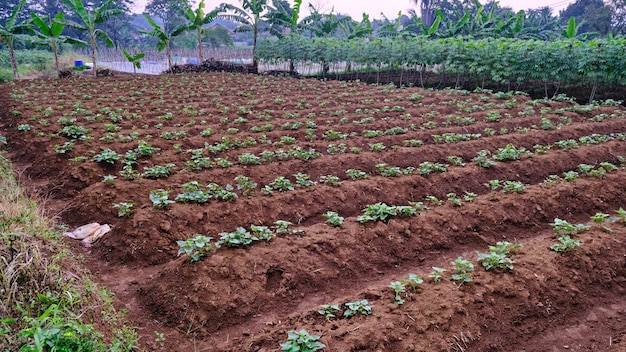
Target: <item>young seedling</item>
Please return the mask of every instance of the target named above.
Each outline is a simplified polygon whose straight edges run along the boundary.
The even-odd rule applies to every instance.
[[[451,262],[456,273],[451,276],[454,281],[460,281],[461,283],[470,282],[472,281],[470,274],[474,269],[474,266],[472,262],[464,259],[462,257],[458,257],[455,261]]]
[[[429,278],[433,278],[433,282],[438,283],[442,280],[442,277],[443,273],[447,271],[446,269],[438,267],[432,267],[432,270],[430,274],[429,273]]]
[[[401,305],[406,301],[401,297],[401,293],[405,293],[406,292],[405,287],[403,283],[399,281],[392,281],[389,286],[393,289],[395,294],[394,303],[399,304],[397,305]]]
[[[299,188],[308,188],[316,185],[316,182],[311,181],[309,175],[302,173],[297,173],[293,175],[295,177],[296,181],[296,187]]]
[[[223,244],[224,245],[231,248],[250,245],[252,242],[260,240],[257,237],[252,235],[249,231],[242,227],[238,227],[235,231],[231,232],[224,232],[220,233],[220,240],[215,244],[217,248],[221,248]]]
[[[562,235],[558,238],[559,243],[553,244],[550,247],[551,250],[558,252],[568,252],[575,248],[576,247],[581,246],[581,242],[582,241],[573,239],[568,235]]]
[[[154,207],[157,209],[163,209],[165,208],[170,204],[174,203],[174,201],[168,199],[169,193],[172,191],[168,190],[158,189],[160,190],[152,190],[149,197],[152,202]]]
[[[322,315],[327,319],[325,320],[329,320],[332,318],[337,317],[334,315],[340,311],[339,304],[334,304],[336,305],[322,305],[320,310],[316,311],[321,315]]]
[[[191,262],[197,262],[201,257],[205,256],[207,252],[213,249],[213,248],[209,242],[213,238],[197,234],[191,238],[184,241],[177,241],[178,246],[180,247],[178,251],[178,256],[184,253],[190,258]]]
[[[412,206],[408,205],[410,206],[397,206],[395,207],[398,215],[402,217],[409,217],[417,215],[418,213],[417,209]]]
[[[612,222],[619,222],[623,224],[626,224],[626,210],[624,210],[621,206],[618,210],[614,210],[617,215],[616,217],[611,217],[610,220]]]
[[[234,181],[237,182],[237,188],[240,192],[241,190],[242,195],[249,196],[251,196],[253,191],[257,186],[257,183],[253,182],[250,178],[243,175],[239,175],[235,177]]]
[[[352,180],[361,179],[367,179],[369,176],[366,172],[361,170],[355,169],[347,169],[346,172],[347,176],[351,178]]]
[[[442,206],[444,202],[436,197],[431,195],[425,197],[425,200],[431,203],[432,205],[437,206]]]
[[[372,312],[372,306],[369,305],[367,300],[361,300],[347,303],[344,305],[348,308],[344,312],[344,317],[349,318],[358,314],[363,315],[370,315]]]
[[[327,346],[318,341],[322,337],[317,335],[311,335],[305,330],[300,330],[299,332],[293,331],[288,332],[288,341],[280,345],[283,352],[312,352],[317,351]]]
[[[135,203],[133,202],[122,202],[120,203],[113,203],[113,207],[118,210],[118,217],[121,217],[128,216],[132,215],[133,211],[132,207],[133,207]]]
[[[456,193],[449,193],[445,196],[447,196],[448,201],[450,201],[453,205],[458,207],[462,206],[462,200],[457,197]]]
[[[561,219],[555,218],[553,223],[551,224],[553,227],[556,234],[560,236],[563,235],[576,235],[588,231],[591,227],[581,224],[573,225],[566,221]]]
[[[391,206],[381,202],[371,205],[367,205],[363,211],[364,215],[357,217],[357,221],[360,223],[364,223],[372,221],[381,221],[386,222],[393,216],[397,216],[397,210],[395,206]]]
[[[496,246],[489,246],[489,252],[485,253],[477,252],[478,256],[478,261],[480,261],[487,271],[495,268],[512,270],[514,262],[508,255],[512,253],[513,250],[522,247],[518,244],[514,244],[507,242],[497,242]]]
[[[421,202],[416,202],[408,201],[409,205],[415,209],[418,214],[422,212],[423,211],[428,210],[428,207],[423,204],[425,203]]]
[[[156,165],[152,167],[144,167],[145,172],[142,175],[143,177],[151,179],[165,178],[169,177],[172,171],[176,167],[174,163],[169,163],[165,165]]]
[[[113,164],[122,157],[119,154],[114,151],[110,149],[104,149],[99,153],[94,156],[92,160],[97,162],[100,163],[104,163]]]
[[[275,234],[271,231],[269,227],[265,226],[263,226],[251,225],[251,229],[250,229],[253,235],[260,240],[264,240],[269,242],[269,241],[275,237]]]
[[[276,233],[279,234],[285,234],[289,233],[289,228],[294,225],[293,224],[293,223],[283,220],[276,220],[273,227],[274,228]]]
[[[342,225],[344,221],[344,218],[340,216],[339,215],[338,213],[331,211],[327,211],[323,216],[328,219],[325,222],[335,227],[338,227]]]
[[[320,180],[325,184],[326,184],[334,186],[339,186],[341,183],[340,179],[338,176],[330,175],[326,175],[324,176],[320,176]]]
[[[115,180],[117,177],[118,176],[110,175],[105,175],[103,178],[103,182],[110,186],[114,186],[115,184]]]
[[[610,216],[609,214],[601,213],[596,213],[596,214],[590,217],[590,218],[592,221],[597,223],[601,223],[607,220]]]
[[[463,200],[465,200],[467,202],[472,202],[477,196],[478,195],[472,192],[465,192],[464,197],[463,195]]]

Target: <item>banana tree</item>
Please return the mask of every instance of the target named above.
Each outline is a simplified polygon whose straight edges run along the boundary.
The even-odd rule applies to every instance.
[[[172,63],[171,42],[172,38],[182,33],[186,30],[186,26],[181,26],[175,29],[171,32],[167,32],[164,28],[155,22],[148,14],[144,13],[144,16],[148,22],[152,27],[152,31],[140,30],[139,33],[149,35],[157,39],[157,50],[161,51],[165,48],[168,64],[168,68],[172,68]]]
[[[117,15],[122,14],[121,10],[111,8],[113,0],[108,0],[99,7],[97,7],[92,10],[87,10],[81,0],[60,0],[71,12],[76,14],[82,23],[67,21],[64,23],[81,31],[87,32],[91,49],[91,55],[93,63],[93,77],[97,76],[96,51],[98,46],[97,39],[103,41],[107,46],[112,47],[115,45],[106,32],[95,27],[105,22],[110,18]]]
[[[235,12],[238,19],[237,21],[241,23],[241,26],[236,29],[237,32],[253,32],[253,65],[257,70],[258,63],[255,55],[256,51],[258,36],[263,23],[261,16],[262,12],[268,9],[267,0],[242,0],[242,9],[236,8],[231,9]]]
[[[299,32],[301,28],[299,25],[299,17],[302,0],[295,0],[293,7],[290,7],[288,2],[284,0],[273,0],[273,6],[268,6],[268,11],[265,15],[265,20],[269,25],[268,29],[270,34],[274,35],[280,39],[284,37],[288,34],[295,34]]]
[[[19,79],[19,76],[17,68],[17,62],[14,50],[14,40],[20,35],[25,33],[29,30],[30,26],[27,22],[23,22],[17,23],[18,16],[23,9],[26,3],[26,0],[21,0],[13,9],[4,26],[0,24],[0,41],[6,44],[9,49],[10,59],[14,77],[15,80]]]
[[[55,65],[57,73],[60,77],[60,69],[58,55],[59,48],[62,43],[67,43],[76,46],[88,46],[89,44],[81,40],[61,35],[65,27],[65,18],[63,13],[59,13],[52,19],[48,22],[34,13],[31,13],[31,18],[35,28],[34,35],[30,40],[34,44],[49,46],[53,52],[55,60]]]
[[[140,60],[146,55],[143,53],[139,53],[135,55],[130,54],[127,50],[123,49],[122,52],[126,59],[133,65],[134,72],[136,75],[136,70],[141,68],[141,62]]]
[[[206,32],[203,26],[212,22],[217,18],[226,18],[226,19],[238,21],[242,19],[240,16],[232,15],[226,15],[225,13],[230,10],[232,11],[236,11],[235,7],[229,4],[223,3],[210,12],[205,13],[204,9],[205,5],[204,0],[199,3],[197,10],[193,10],[186,3],[182,3],[182,7],[178,7],[179,12],[184,16],[188,23],[179,27],[185,31],[195,31],[198,48],[198,58],[201,63],[203,60],[202,41],[205,33]]]
[[[289,3],[283,0],[274,0],[271,7],[268,6],[268,11],[265,16],[265,20],[269,25],[269,30],[270,34],[274,35],[280,39],[283,39],[286,35],[290,34],[294,35],[300,32],[299,19],[300,9],[302,4],[302,0],[295,0],[293,7],[289,7]],[[291,58],[289,61],[289,73],[295,73],[295,66],[294,62]]]

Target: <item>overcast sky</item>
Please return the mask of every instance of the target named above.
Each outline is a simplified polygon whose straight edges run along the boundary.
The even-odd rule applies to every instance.
[[[396,18],[399,11],[407,13],[410,8],[418,9],[410,0],[313,0],[309,1],[304,1],[302,15],[309,15],[307,10],[309,2],[318,8],[321,7],[324,12],[328,12],[334,7],[335,13],[347,14],[356,20],[360,20],[363,12],[368,13],[371,18],[381,18],[381,13],[384,13],[389,19]],[[525,10],[548,6],[554,9],[553,14],[558,16],[558,11],[564,9],[569,3],[573,3],[576,0],[550,0],[546,1],[536,0],[499,0],[500,5],[504,7],[511,7],[516,11],[521,9]],[[216,7],[223,2],[230,3],[241,7],[241,0],[205,0],[206,5],[205,9],[210,10]],[[136,5],[133,11],[139,13],[143,11],[147,0],[135,0]],[[192,4],[196,4],[201,0],[191,0]]]

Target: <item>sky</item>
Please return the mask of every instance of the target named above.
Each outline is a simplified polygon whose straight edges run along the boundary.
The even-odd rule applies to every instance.
[[[371,18],[382,18],[381,13],[384,13],[386,17],[391,19],[396,18],[399,10],[406,14],[410,8],[417,9],[419,8],[409,0],[313,0],[309,1],[304,1],[301,15],[304,16],[308,15],[308,2],[312,3],[317,8],[321,8],[325,12],[329,12],[334,7],[335,13],[347,14],[356,20],[361,20],[363,12],[368,13]],[[514,11],[532,9],[547,6],[554,8],[553,14],[558,15],[559,10],[564,9],[569,3],[573,3],[576,0],[550,0],[546,1],[538,0],[499,0],[500,5],[504,7],[511,7]],[[223,2],[229,3],[241,7],[241,0],[205,0],[206,5],[205,9],[210,10],[216,7]],[[136,5],[133,11],[139,13],[143,11],[147,0],[135,0]],[[191,0],[192,4],[197,4],[200,0]]]

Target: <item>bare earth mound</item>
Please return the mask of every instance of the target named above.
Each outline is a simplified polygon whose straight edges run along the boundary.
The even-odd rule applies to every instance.
[[[626,225],[615,211],[626,206],[626,112],[621,107],[538,100],[511,94],[449,90],[438,91],[226,73],[188,75],[103,77],[48,81],[26,81],[1,87],[3,135],[24,187],[44,197],[46,205],[70,228],[94,222],[111,224],[113,230],[90,248],[73,245],[100,279],[114,291],[142,337],[142,349],[152,351],[279,351],[288,331],[304,329],[320,337],[329,351],[626,351]],[[515,268],[486,271],[476,257],[501,240],[523,245],[511,255]],[[591,227],[571,237],[582,244],[563,254],[548,248],[559,241],[552,226],[558,219]],[[196,262],[179,253],[178,243],[199,234],[209,236],[223,244]],[[391,216],[387,221],[358,221],[365,208],[378,202],[413,209],[415,216]],[[453,261],[461,256],[475,265],[470,282],[453,281]],[[390,283],[408,278],[411,273],[423,277],[425,282],[398,294],[405,302],[399,305]],[[256,226],[264,226],[265,239],[238,246],[226,240],[252,231]],[[372,314],[343,317],[348,303],[366,299]],[[317,312],[324,305],[336,305],[341,309],[328,319]],[[329,210],[346,219],[338,228],[326,222]],[[172,202],[159,209],[154,196],[159,190]],[[429,277],[434,267],[446,269],[438,283]],[[598,213],[610,214],[602,223],[589,220]],[[127,214],[120,214],[124,203],[133,205]],[[280,220],[294,224],[281,232]],[[242,176],[257,186],[248,190]]]

